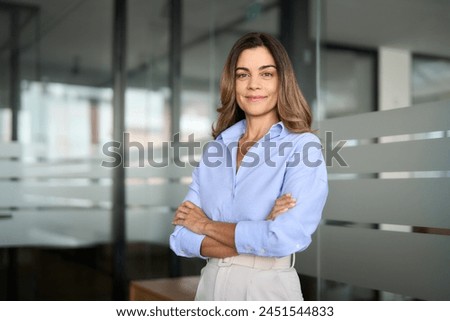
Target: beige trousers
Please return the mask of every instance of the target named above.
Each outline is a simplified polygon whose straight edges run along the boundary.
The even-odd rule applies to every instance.
[[[201,272],[201,276],[196,295],[195,300],[220,301],[296,301],[303,300],[299,278],[291,260],[291,256],[280,258],[261,257],[250,255],[237,255],[239,256],[222,259],[209,259],[206,265]]]

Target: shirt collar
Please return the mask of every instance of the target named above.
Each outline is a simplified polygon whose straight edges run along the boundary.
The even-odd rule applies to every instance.
[[[227,145],[233,142],[237,142],[244,133],[246,128],[246,121],[247,120],[243,119],[225,130],[217,137],[218,140],[222,139],[225,144]],[[273,124],[268,133],[271,140],[277,138],[282,138],[288,134],[288,129],[284,125],[282,121],[278,121],[280,122]],[[268,135],[266,133],[265,137]]]

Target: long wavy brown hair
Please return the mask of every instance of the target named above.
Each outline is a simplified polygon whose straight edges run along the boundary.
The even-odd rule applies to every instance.
[[[235,86],[236,76],[236,67],[237,61],[242,51],[257,47],[266,47],[270,52],[274,59],[279,77],[279,84],[277,106],[278,117],[289,130],[296,133],[311,132],[312,115],[310,108],[301,91],[296,80],[291,62],[285,49],[281,43],[274,37],[265,33],[253,32],[245,35],[236,41],[229,54],[223,69],[221,80],[221,105],[217,110],[219,114],[216,124],[212,128],[212,136],[215,138],[223,131],[239,121],[245,118],[245,114],[236,102]]]

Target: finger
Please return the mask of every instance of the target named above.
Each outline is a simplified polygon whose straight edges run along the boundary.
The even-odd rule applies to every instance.
[[[281,199],[279,200],[287,198],[291,198],[293,196],[289,193],[287,193],[282,195],[277,199]]]
[[[275,206],[282,207],[291,207],[295,206],[296,202],[297,201],[293,198],[286,198],[278,200]]]
[[[287,211],[288,211],[288,208],[283,208],[277,211],[272,212],[266,219],[267,220],[274,220],[274,219]]]
[[[187,218],[185,217],[188,216],[184,213],[181,212],[177,214],[177,219],[183,220]]]
[[[186,222],[186,218],[187,220],[189,215],[186,214],[181,212],[177,212],[174,217],[172,221],[173,222],[175,222],[177,224],[182,225],[182,223]]]
[[[280,197],[279,200],[283,201],[287,201],[295,199],[292,195],[293,194],[287,193],[289,194],[285,194]]]
[[[189,215],[197,217],[207,217],[207,216],[199,206],[198,208],[195,204],[191,203],[194,207],[195,208],[185,207],[188,211]]]
[[[275,205],[272,209],[273,214],[274,213],[278,213],[282,211],[284,211],[283,212],[296,206],[296,203],[294,202],[287,202],[279,205]]]
[[[290,202],[293,200],[296,200],[289,194],[285,194],[278,198],[275,202],[275,204],[282,204]]]
[[[182,226],[186,226],[185,221],[181,220],[174,220],[173,222],[172,220],[172,225]]]
[[[276,216],[276,214],[281,212],[282,211],[287,207],[285,206],[279,205],[275,205],[272,209],[272,210],[269,215],[268,215],[266,219],[272,219],[275,214]]]
[[[179,217],[178,215],[174,217],[172,221],[172,224],[181,224],[179,223],[184,222],[184,219]]]
[[[272,218],[280,213],[282,213],[288,210],[289,209],[285,206],[277,206],[273,208],[271,212],[268,216],[267,218]]]
[[[289,210],[289,209],[290,208],[285,207],[278,209],[279,210],[273,212],[273,216],[278,216],[280,214],[285,212]]]
[[[193,209],[198,206],[195,205],[195,204],[189,201],[186,201],[182,203],[182,205],[188,208]]]
[[[184,214],[189,214],[189,213],[191,209],[182,205],[178,207],[177,212],[186,213]]]

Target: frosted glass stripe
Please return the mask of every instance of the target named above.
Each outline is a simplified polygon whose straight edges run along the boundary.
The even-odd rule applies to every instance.
[[[83,207],[95,205],[99,203],[110,203],[112,190],[110,185],[72,185],[65,183],[57,183],[39,182],[27,183],[19,181],[4,181],[0,183],[0,207],[16,207],[20,208],[35,207],[46,207],[77,206],[77,204]],[[188,186],[177,183],[167,183],[155,185],[127,185],[127,204],[130,206],[164,206],[177,207],[187,193]]]
[[[109,210],[89,209],[66,209],[26,210],[13,211],[11,219],[2,220],[0,224],[0,246],[46,246],[69,247],[76,247],[111,242],[111,214]],[[148,210],[136,209],[130,209],[126,211],[127,229],[127,241],[142,241],[161,244],[168,244],[168,238],[173,228],[171,224],[173,213],[167,210],[155,209]]]
[[[88,161],[87,162],[71,164],[72,163],[50,163],[26,164],[24,167],[24,172],[23,176],[26,178],[89,178],[91,179],[112,178],[112,170],[100,166],[100,161],[99,163]]]
[[[401,142],[381,144],[365,145],[343,148],[338,153],[344,160],[349,167],[342,167],[333,159],[333,166],[328,168],[329,173],[366,173],[389,172],[412,171],[445,171],[450,170],[450,138],[440,138],[427,140]]]
[[[25,164],[23,172],[23,177],[32,178],[87,178],[94,179],[111,178],[113,175],[113,169],[102,167],[100,162],[84,162],[86,163],[73,164],[55,163]],[[138,168],[134,167],[126,168],[126,176],[129,178],[142,178],[142,179],[159,177],[164,178],[171,178],[190,177],[192,173],[193,167],[188,165],[185,167],[179,167],[173,164],[169,166],[160,168],[154,167],[150,167]]]
[[[407,134],[440,131],[445,131],[450,129],[450,101],[441,101],[385,111],[380,111],[367,113],[324,120],[319,123],[320,134],[324,136],[326,131],[333,131],[333,140],[352,139],[366,139],[386,136]]]
[[[188,185],[174,184],[166,184],[162,185],[131,186],[127,187],[127,204],[132,205],[163,206],[178,207],[181,202],[187,193],[188,189]]]
[[[21,182],[15,181],[0,181],[0,208],[20,207],[26,205],[24,202],[23,191]]]
[[[7,143],[0,143],[0,159],[5,158],[20,158],[22,154],[22,145],[18,143],[13,142],[9,142]]]
[[[321,278],[352,284],[357,286],[382,290],[426,300],[450,300],[450,274],[448,273],[450,264],[450,236],[415,233],[401,233],[366,229],[331,226],[323,225],[321,229],[320,239],[321,259]]]
[[[409,179],[364,179],[329,181],[329,194],[323,217],[327,219],[362,223],[380,223],[442,228],[450,229],[450,218],[448,214],[450,207],[450,178],[413,178]]]
[[[17,178],[19,178],[23,176],[23,164],[17,161],[0,159],[0,179]]]
[[[160,177],[167,178],[172,178],[189,177],[192,175],[193,167],[189,165],[184,166],[186,167],[181,167],[174,164],[169,165],[171,166],[160,168],[151,167],[139,168],[130,168],[126,170],[127,177],[142,178]]]

